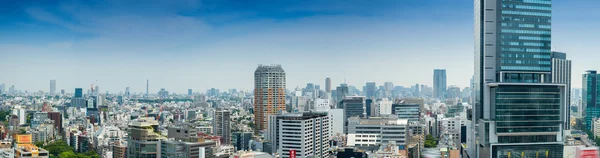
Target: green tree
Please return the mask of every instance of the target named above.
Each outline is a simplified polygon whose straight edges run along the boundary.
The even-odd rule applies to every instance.
[[[66,151],[68,152],[64,152],[60,153],[58,157],[61,158],[78,158],[78,156],[72,151]]]
[[[26,118],[26,123],[29,124],[31,123],[31,119],[32,119],[30,115],[27,115]]]
[[[10,116],[11,112],[10,114],[10,111],[6,110],[8,111],[0,111],[0,121],[7,121],[7,116]]]
[[[52,155],[60,155],[61,153],[68,152],[73,152],[74,150],[72,147],[68,146],[68,145],[65,141],[61,140],[57,140],[56,142],[50,143],[43,147],[45,149]]]
[[[435,139],[431,134],[430,134],[426,135],[426,137],[424,147],[427,148],[433,148],[437,147],[438,142]]]
[[[43,147],[44,146],[44,142],[40,141],[36,142],[34,142],[34,146],[35,145],[39,147]]]

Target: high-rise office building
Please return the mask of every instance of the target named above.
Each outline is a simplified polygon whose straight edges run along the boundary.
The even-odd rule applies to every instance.
[[[374,98],[376,97],[377,87],[375,82],[367,82],[363,91],[364,91],[366,97],[369,98]]]
[[[128,158],[153,157],[161,157],[161,145],[160,141],[167,139],[159,133],[159,123],[152,118],[140,118],[128,124],[127,153]]]
[[[254,110],[256,130],[257,131],[266,129],[267,120],[269,115],[275,114],[280,110],[286,110],[285,103],[286,79],[286,75],[284,69],[279,65],[259,65],[256,70],[254,74],[255,83],[254,92],[255,101],[254,106]]]
[[[435,69],[434,72],[433,78],[434,84],[433,82],[434,88],[433,86],[434,92],[433,97],[439,99],[445,99],[447,85],[446,87],[446,70],[444,69]]]
[[[86,107],[86,102],[85,98],[83,98],[82,88],[75,88],[75,91],[74,96],[71,100],[71,107],[81,108]]]
[[[305,158],[310,157],[318,157],[320,158],[329,157],[330,144],[331,138],[331,133],[330,119],[328,113],[303,112],[305,113],[291,113],[269,116],[268,131],[266,138],[268,140],[273,144],[272,151],[276,151],[281,158],[290,158],[290,151],[294,150],[297,157],[301,157]]]
[[[149,81],[147,78],[146,91],[146,97],[148,97],[149,93]]]
[[[49,94],[51,95],[55,95],[56,89],[56,80],[50,80],[50,89]]]
[[[565,109],[567,109],[565,115],[564,113],[566,119],[564,125],[564,129],[566,130],[570,130],[570,118],[571,90],[571,60],[566,60],[566,53],[558,52],[552,52],[552,83],[556,83],[565,84],[566,96],[566,100]]]
[[[250,146],[250,140],[252,140],[252,133],[250,132],[234,132],[232,136],[232,144],[235,148],[235,150],[240,151],[238,150],[243,150],[247,151],[251,149]]]
[[[0,85],[0,94],[2,94],[6,93],[5,90],[5,84],[3,83],[1,84]]]
[[[125,96],[129,97],[130,95],[130,87],[126,87],[125,94]]]
[[[396,117],[399,119],[406,119],[410,122],[417,122],[417,124],[420,120],[420,112],[421,114],[420,105],[418,104],[402,102],[397,102],[393,104],[392,105],[391,110],[393,115],[394,114],[398,116]]]
[[[413,90],[413,97],[420,97],[421,95],[420,90],[421,92],[420,88],[421,89],[419,84],[415,84]],[[396,97],[398,96],[393,96]]]
[[[341,103],[342,107],[344,111],[344,132],[347,133],[348,126],[348,122],[347,119],[351,117],[357,116],[362,118],[367,116],[366,111],[366,98],[363,96],[351,96],[344,98]]]
[[[523,157],[534,157],[541,155],[548,157],[563,157],[563,128],[566,99],[565,94],[565,84],[551,83],[551,5],[551,0],[475,0],[474,32],[475,36],[475,70],[474,81],[475,101],[472,112],[472,129],[467,130],[468,154],[472,157]]]
[[[230,144],[231,142],[231,131],[230,116],[231,112],[229,110],[217,108],[214,112],[213,127],[213,134],[216,136],[220,136],[221,138],[221,143],[224,144]]]
[[[336,94],[335,98],[336,102],[336,104],[347,96],[349,95],[349,88],[347,84],[340,84],[340,86],[336,87],[336,91],[335,89]]]
[[[394,87],[394,86],[393,82],[384,82],[384,93],[383,97],[388,98],[392,98],[392,91]]]
[[[589,70],[583,75],[582,80],[582,106],[583,114],[585,119],[584,123],[586,126],[587,130],[591,130],[592,124],[592,119],[600,117],[600,99],[598,99],[598,94],[600,91],[600,75],[594,70]]]
[[[327,93],[331,93],[331,79],[330,78],[326,78],[325,81],[325,90]]]
[[[191,95],[193,94],[192,89],[188,89],[188,95],[192,96]]]
[[[83,96],[82,88],[75,88],[74,97],[77,98],[82,98]]]

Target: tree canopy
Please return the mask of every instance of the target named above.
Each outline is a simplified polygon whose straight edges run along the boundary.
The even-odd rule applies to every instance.
[[[426,135],[426,137],[424,147],[427,148],[433,148],[437,147],[438,142],[435,139],[431,134],[430,134]]]
[[[47,150],[50,154],[50,157],[67,158],[100,158],[100,156],[96,153],[92,151],[90,151],[83,153],[76,153],[74,152],[74,148],[68,145],[65,141],[61,140],[57,140],[47,145],[42,147],[42,148]]]

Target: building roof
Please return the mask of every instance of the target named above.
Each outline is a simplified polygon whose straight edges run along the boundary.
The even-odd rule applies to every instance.
[[[358,120],[358,124],[379,124],[398,125],[408,125],[408,119],[396,119],[384,118],[372,117],[368,119],[361,118],[357,117],[352,117],[348,119],[351,120]],[[355,121],[351,121],[349,122],[353,122]]]
[[[309,119],[321,117],[328,116],[326,112],[300,112],[296,113],[285,113],[281,115],[277,116],[279,118],[292,119]]]

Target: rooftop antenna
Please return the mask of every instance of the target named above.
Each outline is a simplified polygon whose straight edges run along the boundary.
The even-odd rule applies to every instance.
[[[344,84],[347,84],[346,79],[346,72],[344,75]]]

